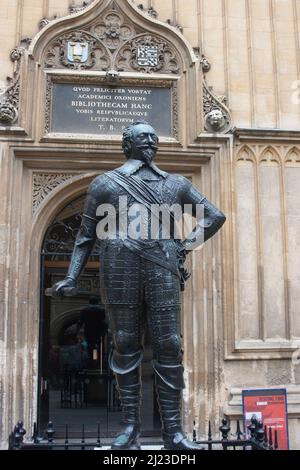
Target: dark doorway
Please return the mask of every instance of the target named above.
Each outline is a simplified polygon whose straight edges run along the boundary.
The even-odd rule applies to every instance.
[[[99,297],[99,260],[97,243],[84,272],[80,278],[78,285],[78,296],[70,298],[49,298],[44,295],[45,289],[64,278],[68,268],[75,238],[81,222],[81,217],[85,196],[82,196],[66,206],[47,230],[41,255],[41,306],[40,329],[40,367],[38,425],[40,432],[46,427],[49,420],[54,422],[56,430],[56,437],[64,436],[66,423],[68,424],[70,437],[79,435],[84,424],[87,435],[96,434],[99,422],[102,437],[112,437],[120,430],[121,412],[113,375],[108,367],[108,357],[111,346],[111,339],[105,323],[105,309]],[[152,354],[147,333],[143,366],[143,379],[142,426],[144,436],[153,437],[159,435],[160,427],[156,401],[153,390],[153,371],[151,365]]]

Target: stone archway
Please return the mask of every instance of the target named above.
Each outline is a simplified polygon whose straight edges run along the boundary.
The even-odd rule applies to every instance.
[[[27,427],[31,427],[33,421],[36,421],[38,413],[39,374],[39,365],[41,360],[39,348],[40,338],[40,320],[41,298],[40,292],[41,274],[42,276],[40,254],[46,232],[58,213],[71,201],[85,194],[89,184],[95,174],[88,173],[83,175],[76,175],[72,178],[61,184],[50,193],[42,202],[38,210],[35,215],[30,232],[30,246],[29,265],[30,277],[28,285],[28,291],[29,303],[32,307],[31,313],[33,317],[30,322],[35,326],[31,331],[30,338],[30,342],[32,345],[32,354],[33,360],[30,368],[27,372],[30,379],[24,393],[28,407],[25,411],[24,416],[25,423],[28,422]]]

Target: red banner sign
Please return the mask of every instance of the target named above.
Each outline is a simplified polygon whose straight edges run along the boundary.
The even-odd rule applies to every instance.
[[[289,448],[288,426],[287,409],[287,398],[285,389],[260,389],[256,390],[245,390],[242,392],[243,406],[243,410],[244,432],[246,432],[247,427],[250,423],[253,416],[258,420],[263,422],[264,426],[267,426],[268,432],[271,427],[274,441],[275,431],[276,430],[278,434],[278,444],[280,450],[288,450]]]

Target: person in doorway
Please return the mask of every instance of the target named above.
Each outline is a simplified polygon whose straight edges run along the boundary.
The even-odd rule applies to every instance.
[[[109,326],[113,339],[113,349],[110,359],[110,365],[115,375],[124,416],[124,428],[112,443],[112,449],[139,449],[141,382],[141,364],[143,356],[143,343],[146,320],[149,327],[154,355],[153,365],[158,401],[162,424],[162,433],[165,450],[198,450],[199,446],[188,439],[182,428],[181,403],[184,378],[182,340],[180,326],[181,298],[180,293],[188,276],[184,266],[185,256],[199,244],[209,239],[221,228],[225,221],[225,215],[211,203],[183,176],[165,173],[154,164],[159,140],[156,132],[146,121],[139,121],[126,128],[123,135],[123,148],[127,161],[122,167],[99,176],[91,183],[86,200],[81,228],[77,237],[68,273],[65,280],[53,286],[54,295],[64,295],[64,289],[76,287],[77,280],[86,264],[99,232],[99,226],[103,220],[101,207],[113,206],[120,216],[121,198],[127,198],[126,214],[129,223],[133,206],[139,203],[143,219],[140,224],[148,230],[148,237],[143,233],[134,237],[125,230],[120,221],[115,224],[116,233],[106,233],[105,239],[101,239],[100,256],[100,286],[101,296],[108,316]],[[176,203],[183,209],[189,205],[197,222],[194,229],[184,241],[175,239],[174,235],[165,238],[162,223],[158,227],[160,237],[153,239],[150,225],[152,204],[171,207]],[[201,218],[197,211],[198,206],[202,207]]]
[[[89,305],[81,310],[79,320],[77,324],[77,335],[83,326],[84,330],[84,335],[87,347],[88,359],[88,368],[94,368],[94,363],[98,360],[98,356],[100,353],[100,344],[102,340],[102,349],[101,353],[105,352],[103,348],[104,348],[105,338],[107,331],[107,323],[105,317],[105,310],[103,306],[99,304],[98,298],[95,296],[91,296],[89,300]],[[97,351],[97,358],[95,355],[95,351]]]

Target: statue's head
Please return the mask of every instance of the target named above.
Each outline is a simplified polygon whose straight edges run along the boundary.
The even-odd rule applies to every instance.
[[[122,144],[123,150],[127,159],[134,159],[146,161],[148,164],[155,158],[158,148],[158,144],[159,140],[155,130],[145,121],[137,121],[126,128],[123,134],[123,142]]]

